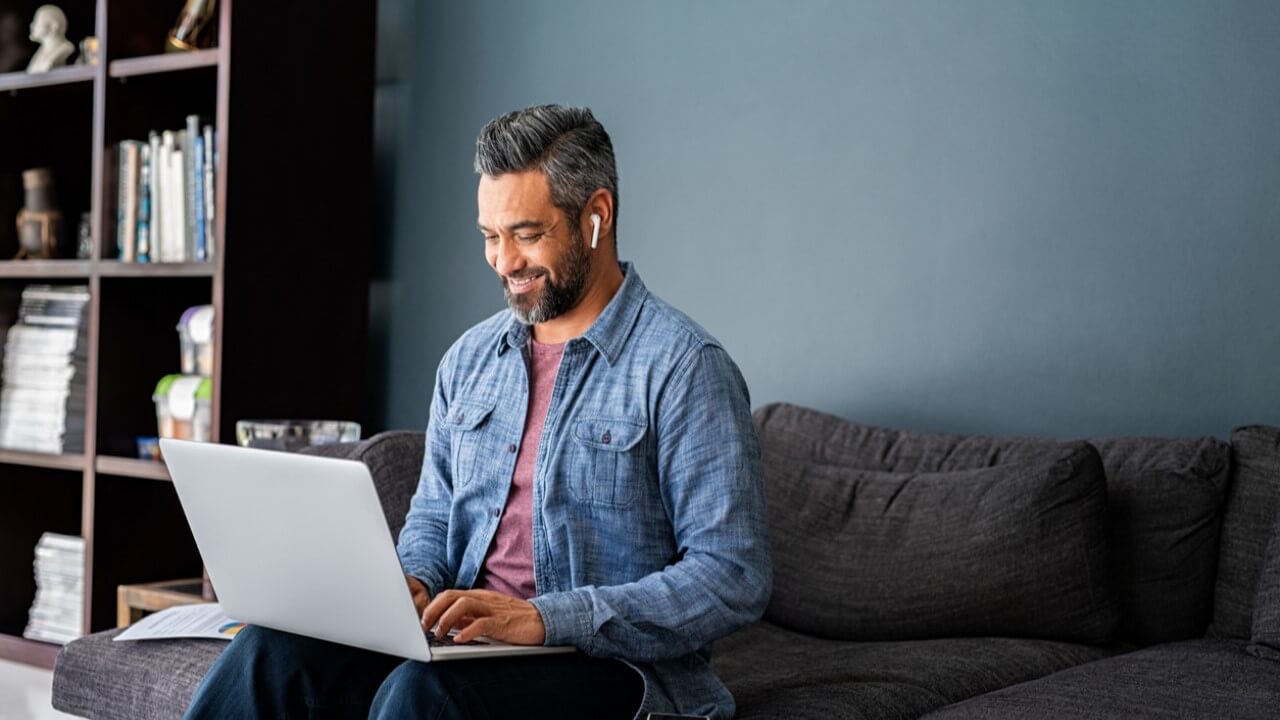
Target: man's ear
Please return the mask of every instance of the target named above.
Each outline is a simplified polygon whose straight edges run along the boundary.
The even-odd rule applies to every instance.
[[[614,200],[611,192],[603,188],[599,188],[591,195],[583,209],[579,222],[583,236],[589,246],[593,231],[593,222],[591,216],[597,214],[600,218],[599,236],[601,239],[611,237],[613,232],[613,218]]]

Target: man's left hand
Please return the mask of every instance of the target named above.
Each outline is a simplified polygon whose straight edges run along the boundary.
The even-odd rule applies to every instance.
[[[539,611],[529,602],[488,590],[447,590],[433,598],[421,616],[422,627],[429,631],[434,624],[436,638],[443,638],[453,629],[458,629],[454,643],[466,643],[481,635],[507,643],[523,645],[543,645],[545,638],[545,628]]]

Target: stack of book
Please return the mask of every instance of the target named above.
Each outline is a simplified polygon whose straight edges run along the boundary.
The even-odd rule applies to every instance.
[[[37,590],[29,615],[29,620],[23,634],[28,639],[64,644],[81,636],[83,618],[84,538],[47,532],[41,536],[35,551],[34,567]]]
[[[196,115],[186,117],[186,128],[179,130],[152,131],[147,141],[123,139],[118,146],[117,243],[121,262],[207,262],[213,256],[215,142],[213,127]]]
[[[90,298],[88,286],[29,285],[22,290],[17,323],[8,329],[4,337],[3,378],[0,387],[0,447],[15,450],[50,453],[78,453],[84,451],[87,353],[88,349],[86,312]]]

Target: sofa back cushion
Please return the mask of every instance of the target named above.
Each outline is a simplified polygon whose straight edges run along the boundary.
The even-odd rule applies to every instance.
[[[410,500],[419,480],[425,452],[425,433],[412,431],[388,431],[359,442],[312,446],[300,451],[307,454],[358,460],[368,465],[393,540],[397,538],[405,520]]]
[[[1120,598],[1122,612],[1117,638],[1143,645],[1200,637],[1209,622],[1218,552],[1219,521],[1228,477],[1229,450],[1226,444],[1213,438],[1183,439],[1118,438],[1095,441],[1106,469],[1108,494],[1106,523],[1113,581]],[[776,461],[765,465],[766,488],[778,476],[780,467],[793,462],[826,464],[893,472],[947,472],[991,467],[1040,459],[1058,452],[1063,443],[1051,440],[899,431],[852,423],[818,411],[776,403],[756,411],[762,446]]]
[[[1226,443],[1211,437],[1193,439],[1118,438],[1092,441],[1102,456],[1108,480],[1108,533],[1112,569],[1121,597],[1121,623],[1116,636],[1142,646],[1201,637],[1211,621],[1222,510],[1229,478],[1230,452]]]
[[[1223,521],[1211,636],[1246,640],[1250,637],[1257,584],[1272,523],[1280,507],[1280,427],[1248,426],[1234,430],[1231,436],[1232,474]]]
[[[774,558],[774,591],[766,616],[775,623],[815,635],[849,640],[891,640],[967,636],[1039,637],[1099,644],[1110,641],[1118,618],[1118,602],[1108,574],[1104,523],[1106,488],[1101,461],[1093,447],[1084,442],[1055,445],[1033,458],[983,468],[946,472],[893,472],[795,460],[768,448],[764,449],[765,481]]]
[[[1249,652],[1259,657],[1272,660],[1280,661],[1280,515],[1277,515],[1271,532],[1258,582],[1258,589],[1255,599],[1252,623],[1252,641],[1248,648]]]

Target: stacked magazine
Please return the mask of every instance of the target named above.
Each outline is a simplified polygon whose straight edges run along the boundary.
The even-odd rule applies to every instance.
[[[84,542],[83,538],[47,532],[42,535],[36,548],[34,565],[37,590],[29,616],[29,622],[23,634],[28,639],[64,644],[81,636],[83,617]]]
[[[0,388],[0,448],[48,453],[83,453],[87,355],[88,349],[86,311],[89,301],[88,286],[29,285],[22,292],[18,323],[8,329],[4,342],[3,379]]]

